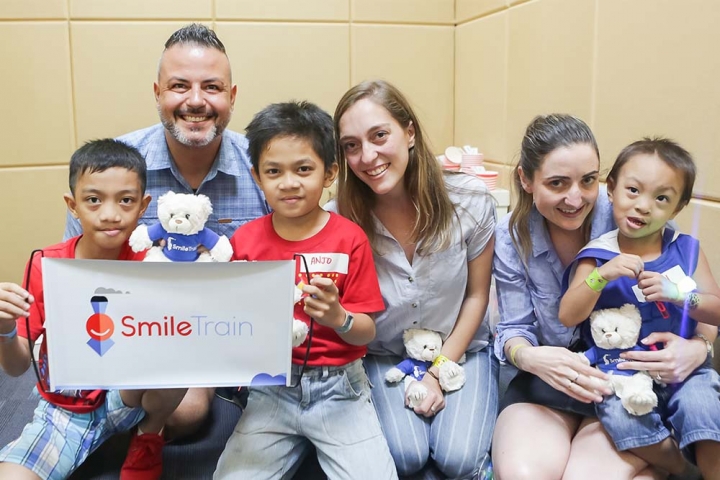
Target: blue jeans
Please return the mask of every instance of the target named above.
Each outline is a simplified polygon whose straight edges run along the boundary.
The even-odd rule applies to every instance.
[[[467,377],[466,384],[459,390],[445,395],[446,406],[433,418],[424,418],[405,406],[404,383],[389,384],[384,381],[384,374],[403,359],[396,356],[367,355],[364,360],[368,375],[373,386],[371,395],[399,475],[408,476],[420,472],[431,457],[445,478],[456,479],[473,478],[489,460],[489,452],[498,409],[498,362],[493,353],[492,346],[478,352],[467,353],[467,361],[463,365]]]
[[[658,406],[650,413],[640,416],[629,415],[615,395],[607,396],[602,403],[596,405],[598,417],[619,451],[656,444],[673,434],[682,449],[700,440],[720,441],[720,379],[709,362],[697,369],[682,383],[665,386],[655,384],[654,390],[658,397]]]
[[[329,479],[371,479],[376,480],[397,479],[397,474],[370,397],[370,387],[360,359],[340,367],[307,367],[298,386],[293,388],[281,386],[250,388],[248,403],[218,462],[213,479],[284,479],[292,477],[312,444],[316,447],[319,463]],[[292,385],[298,381],[299,366],[293,365]]]

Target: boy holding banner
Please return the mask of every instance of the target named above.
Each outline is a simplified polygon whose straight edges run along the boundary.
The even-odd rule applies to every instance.
[[[214,480],[241,478],[264,479],[291,478],[312,444],[316,447],[319,463],[329,478],[398,478],[371,400],[369,384],[361,360],[376,332],[372,313],[384,310],[368,239],[357,225],[335,214],[324,211],[318,204],[324,189],[332,184],[338,172],[332,118],[317,106],[306,102],[290,102],[270,105],[256,115],[246,129],[254,179],[263,191],[273,213],[241,226],[231,239],[235,260],[296,260],[296,284],[304,298],[295,305],[294,318],[308,323],[310,331],[306,342],[293,349],[292,387],[250,387],[248,405],[218,462]]]
[[[10,376],[21,376],[33,364],[38,375],[37,391],[40,397],[33,419],[24,429],[21,436],[0,451],[0,478],[58,480],[67,478],[93,451],[114,434],[138,426],[121,473],[121,480],[159,480],[162,469],[162,428],[166,420],[183,398],[186,389],[112,391],[96,390],[49,391],[47,375],[48,367],[46,341],[41,344],[39,359],[35,362],[32,343],[44,332],[45,311],[41,264],[41,257],[116,260],[142,260],[144,254],[136,254],[129,248],[127,240],[150,202],[150,196],[146,194],[146,165],[142,156],[136,149],[116,140],[106,139],[88,142],[73,154],[69,166],[70,194],[64,195],[70,213],[82,224],[84,234],[42,250],[41,256],[34,253],[26,269],[27,291],[14,284],[0,283],[0,365]]]

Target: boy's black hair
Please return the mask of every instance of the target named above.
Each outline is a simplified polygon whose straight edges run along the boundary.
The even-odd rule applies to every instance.
[[[192,23],[181,28],[173,33],[168,39],[165,44],[166,50],[177,44],[184,45],[197,45],[208,48],[212,48],[220,51],[226,53],[224,45],[219,39],[214,31],[207,26],[197,23]]]
[[[305,101],[292,101],[290,102],[271,104],[256,114],[246,128],[246,135],[249,142],[249,152],[254,171],[259,174],[259,163],[262,152],[266,150],[272,140],[279,137],[291,137],[306,140],[310,142],[315,153],[322,159],[326,171],[336,162],[335,154],[336,150],[333,121],[330,115],[315,104]]]
[[[613,189],[618,184],[617,180],[622,167],[633,157],[640,154],[655,155],[670,167],[676,170],[683,177],[684,186],[677,209],[678,212],[691,201],[696,175],[696,166],[691,154],[677,143],[670,139],[658,136],[659,137],[645,137],[625,147],[618,156],[606,180],[609,187]]]
[[[85,173],[102,172],[111,168],[119,167],[137,173],[141,186],[141,194],[145,195],[147,171],[145,160],[137,149],[122,142],[114,139],[97,139],[86,143],[73,153],[70,161],[69,172],[69,184],[71,192],[74,195],[78,178]]]

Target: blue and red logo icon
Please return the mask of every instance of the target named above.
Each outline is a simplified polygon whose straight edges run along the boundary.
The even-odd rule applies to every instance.
[[[105,314],[107,308],[108,300],[106,296],[92,296],[91,303],[94,313],[89,317],[86,323],[86,331],[91,338],[87,343],[99,356],[103,356],[115,343],[110,337],[113,335],[115,328],[114,322],[109,316]]]

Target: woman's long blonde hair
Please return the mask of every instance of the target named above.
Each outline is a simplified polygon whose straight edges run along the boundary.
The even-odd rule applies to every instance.
[[[377,80],[363,82],[348,90],[337,105],[334,118],[339,166],[339,174],[337,182],[337,203],[339,213],[362,227],[374,248],[376,235],[372,212],[376,199],[374,192],[352,172],[347,163],[343,149],[339,141],[340,131],[339,124],[342,117],[349,108],[359,101],[366,98],[385,108],[396,121],[406,130],[412,123],[415,133],[415,145],[409,149],[409,158],[404,177],[404,185],[417,212],[411,238],[418,246],[417,250],[419,254],[427,254],[448,248],[452,239],[451,228],[455,211],[444,181],[442,168],[427,144],[419,121],[406,99],[398,89],[384,81]]]
[[[519,163],[513,171],[513,185],[517,195],[517,201],[509,220],[509,231],[514,245],[520,252],[522,259],[526,260],[532,251],[532,245],[529,227],[529,218],[533,205],[533,195],[524,190],[519,173],[518,167],[522,168],[523,174],[528,181],[532,181],[536,172],[541,166],[546,156],[557,148],[570,146],[578,144],[587,144],[592,146],[599,157],[599,150],[593,134],[587,124],[580,119],[571,115],[563,114],[552,114],[536,116],[527,128],[522,143]],[[581,228],[586,244],[589,239],[592,216],[592,212],[585,220]]]

